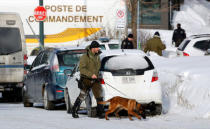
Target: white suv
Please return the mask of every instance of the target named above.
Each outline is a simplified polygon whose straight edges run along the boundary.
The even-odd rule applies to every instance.
[[[193,35],[185,39],[180,45],[177,49],[176,52],[178,56],[200,56],[209,55],[210,49],[210,34],[201,34],[199,35]]]
[[[107,38],[99,38],[99,40],[95,40],[99,43],[100,47],[101,48],[99,49],[104,50],[119,49],[120,41],[116,39],[112,39],[110,40]],[[83,43],[82,46],[86,46],[90,45],[92,41],[90,41]]]

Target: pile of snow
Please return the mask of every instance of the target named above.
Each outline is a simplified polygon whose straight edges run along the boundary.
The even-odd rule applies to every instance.
[[[152,55],[154,56],[150,56],[151,59],[155,65],[158,71],[159,75],[159,79],[161,83],[163,92],[163,105],[164,113],[177,113],[189,115],[195,117],[210,118],[210,102],[209,104],[210,96],[210,84],[209,86],[210,78],[210,66],[210,56],[200,57],[187,57],[167,58],[161,57]]]
[[[205,0],[185,0],[184,3],[184,5],[182,5],[180,11],[174,13],[173,22],[174,27],[176,28],[176,24],[179,23],[183,24],[182,25],[182,29],[183,27],[186,31],[187,36],[189,36],[193,34],[210,33],[210,13],[207,12],[210,12],[210,2],[208,2]]]

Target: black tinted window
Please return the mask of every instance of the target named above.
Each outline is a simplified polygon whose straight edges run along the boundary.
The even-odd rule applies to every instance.
[[[119,47],[119,45],[117,44],[108,44],[109,48],[112,49],[118,49]]]
[[[82,55],[83,54],[87,51],[85,50],[73,50],[69,51],[64,51],[60,52],[57,54],[60,67],[61,66],[68,66],[73,67],[78,63],[80,58]]]
[[[199,49],[205,51],[209,48],[209,41],[207,40],[202,40],[204,41],[199,41],[194,44],[194,47]]]
[[[32,65],[32,67],[35,67],[40,65],[41,64],[41,60],[43,53],[40,53],[35,59]]]
[[[50,52],[45,51],[42,57],[40,64],[48,64],[48,60],[49,58]]]
[[[0,50],[0,55],[6,55],[12,53],[17,52],[22,50],[21,38],[20,31],[18,28],[14,28],[0,27],[0,47],[1,45]]]
[[[106,50],[105,45],[100,45],[100,49],[103,50],[105,50],[105,48]]]
[[[185,40],[179,45],[178,50],[184,51],[184,50],[188,44],[189,44],[190,40]]]
[[[101,71],[107,71],[112,72],[112,74],[116,76],[120,75],[123,76],[125,75],[126,76],[128,72],[131,75],[141,75],[145,73],[143,72],[149,70],[154,69],[154,67],[150,60],[146,57],[142,57],[138,55],[128,55],[130,56],[124,55],[120,55],[122,56],[112,56],[106,57],[102,59]]]

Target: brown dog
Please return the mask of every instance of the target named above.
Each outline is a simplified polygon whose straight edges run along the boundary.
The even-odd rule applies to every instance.
[[[139,119],[141,119],[141,116],[138,115],[135,111],[139,112],[141,114],[143,113],[143,110],[141,104],[139,104],[135,101],[137,100],[124,98],[122,97],[117,96],[115,97],[114,97],[106,101],[100,102],[97,103],[101,104],[105,104],[109,102],[110,102],[108,111],[106,111],[105,116],[106,120],[109,120],[108,117],[109,114],[115,112],[115,114],[118,118],[119,117],[118,112],[123,109],[124,109],[128,111],[128,115],[130,120],[134,120],[131,117],[131,115],[135,116]]]

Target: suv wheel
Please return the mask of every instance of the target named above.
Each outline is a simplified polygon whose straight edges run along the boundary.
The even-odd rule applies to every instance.
[[[24,107],[32,107],[33,105],[34,104],[28,101],[28,97],[26,93],[26,87],[25,85],[22,89],[22,96]]]
[[[53,102],[49,101],[48,94],[48,92],[46,88],[45,87],[44,94],[44,109],[49,110],[53,110],[55,105],[54,104]]]
[[[68,90],[67,87],[64,91],[64,98],[65,100],[67,113],[71,113],[72,109],[72,105],[70,99],[69,92],[68,94]]]
[[[162,111],[162,104],[156,104],[155,115],[161,115]]]

